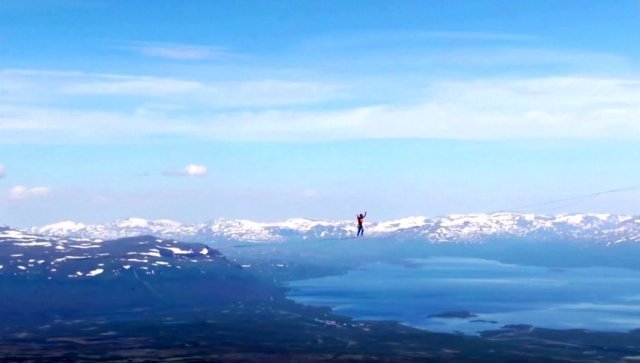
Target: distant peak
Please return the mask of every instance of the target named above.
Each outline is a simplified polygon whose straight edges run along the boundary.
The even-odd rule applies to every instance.
[[[66,220],[68,221],[63,221],[51,224],[46,225],[40,228],[47,230],[64,230],[68,231],[79,230],[86,227],[86,225],[82,223]]]

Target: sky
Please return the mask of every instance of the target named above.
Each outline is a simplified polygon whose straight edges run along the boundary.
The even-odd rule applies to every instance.
[[[272,221],[295,218],[342,220],[366,210],[371,220],[386,220],[411,216],[514,211],[550,214],[580,212],[639,214],[640,190],[611,193],[576,202],[540,207],[519,207],[601,191],[640,185],[640,47],[640,3],[634,0],[494,1],[461,0],[379,1],[201,1],[7,0],[0,2],[0,224],[23,227],[70,220],[86,223],[104,223],[128,217],[200,222],[221,218]]]

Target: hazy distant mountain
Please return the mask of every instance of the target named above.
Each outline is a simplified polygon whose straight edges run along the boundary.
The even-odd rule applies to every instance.
[[[510,213],[452,215],[434,218],[420,217],[412,217],[389,221],[365,223],[366,237],[391,237],[401,239],[418,239],[430,242],[482,242],[490,239],[515,237],[548,240],[560,239],[607,243],[616,243],[628,241],[640,241],[640,217],[609,214],[563,214],[552,216]],[[303,239],[336,239],[354,237],[356,230],[355,221],[320,221],[305,219],[290,219],[282,222],[270,223],[263,223],[246,220],[217,220],[210,223],[189,224],[166,220],[148,220],[137,218],[131,218],[107,224],[87,225],[70,221],[30,228],[28,232],[43,235],[98,239],[110,239],[144,235],[153,235],[162,238],[204,242],[219,241],[282,242]]]

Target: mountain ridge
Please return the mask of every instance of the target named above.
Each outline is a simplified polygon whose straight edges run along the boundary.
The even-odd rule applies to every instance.
[[[549,215],[518,213],[480,213],[476,214],[454,214],[432,218],[421,216],[415,216],[392,220],[365,223],[365,232],[368,237],[408,239],[415,239],[433,243],[446,242],[459,242],[474,243],[499,238],[528,238],[540,240],[553,240],[557,239],[596,242],[609,244],[640,241],[640,216],[597,213],[580,213]],[[67,221],[28,228],[26,232],[45,236],[68,237],[95,239],[112,239],[145,235],[152,235],[162,238],[199,242],[227,241],[250,242],[285,242],[299,240],[343,239],[355,236],[356,226],[355,221],[345,220],[326,221],[301,218],[293,218],[278,222],[258,222],[245,219],[218,219],[204,223],[183,223],[167,219],[150,220],[135,217],[104,224],[87,224],[71,221]]]

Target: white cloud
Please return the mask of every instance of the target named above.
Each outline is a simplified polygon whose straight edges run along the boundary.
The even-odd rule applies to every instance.
[[[175,176],[198,177],[205,176],[208,172],[207,166],[194,164],[189,164],[182,169],[184,170],[178,171],[168,171],[163,174],[166,176]]]
[[[33,197],[39,197],[47,195],[51,192],[51,188],[45,187],[36,187],[30,188],[23,186],[19,185],[15,186],[9,190],[9,199],[16,200],[21,200]]]
[[[27,197],[29,193],[28,189],[26,187],[22,186],[15,186],[10,190],[9,195],[10,199],[18,200],[19,199],[23,199]]]
[[[0,177],[4,177],[6,173],[6,169],[4,165],[2,164],[0,164]]]
[[[184,171],[185,175],[190,176],[203,176],[207,174],[207,167],[203,165],[189,164],[184,169]]]

